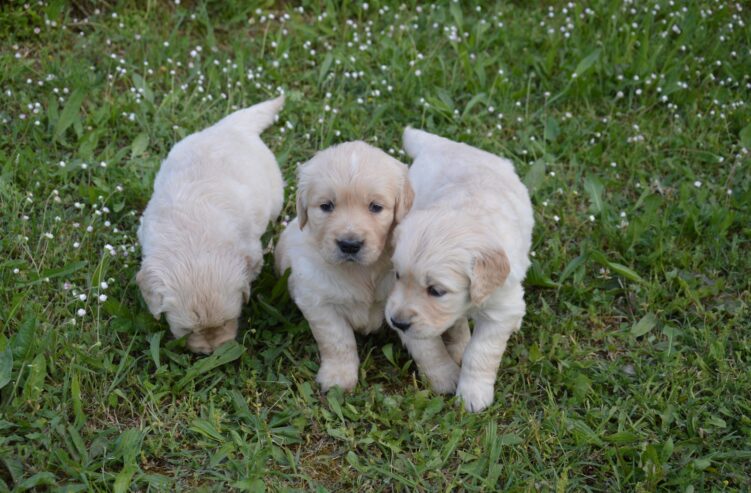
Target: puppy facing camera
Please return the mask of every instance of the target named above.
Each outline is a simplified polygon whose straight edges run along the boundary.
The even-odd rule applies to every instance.
[[[270,221],[278,216],[283,204],[283,180],[274,156],[258,135],[274,121],[285,100],[280,97],[232,113],[214,125],[187,137],[173,147],[156,176],[153,194],[144,212],[138,232],[144,258],[136,280],[151,313],[158,319],[164,314],[175,338],[187,335],[187,346],[192,352],[209,354],[224,342],[235,338],[242,306],[250,297],[250,284],[262,269],[263,251],[260,239]]]
[[[509,161],[467,145],[459,143],[422,131],[408,128],[404,133],[404,148],[414,160],[408,175],[416,196],[412,208],[395,230],[395,246],[392,258],[396,281],[386,304],[386,320],[396,332],[435,391],[442,393],[456,393],[469,411],[481,411],[493,402],[496,376],[509,336],[519,328],[525,312],[522,283],[530,263],[528,258],[534,221],[530,198]],[[468,319],[474,320],[474,332],[470,334]]]
[[[384,152],[363,142],[349,142],[332,147],[320,152],[300,168],[298,174],[297,209],[298,217],[289,224],[281,236],[275,252],[277,271],[282,272],[291,267],[288,285],[292,297],[308,322],[319,348],[321,359],[317,380],[324,392],[336,385],[348,391],[357,385],[359,362],[354,332],[368,334],[382,327],[385,300],[393,283],[391,268],[391,234],[395,225],[403,218],[411,206],[413,195],[407,176],[407,167]]]

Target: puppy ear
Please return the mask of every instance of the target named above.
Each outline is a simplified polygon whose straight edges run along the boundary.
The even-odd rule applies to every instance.
[[[153,269],[144,264],[136,276],[136,281],[151,314],[159,321],[161,314],[164,310],[164,297],[163,293],[164,285],[157,272]]]
[[[396,223],[399,223],[404,218],[411,208],[415,197],[414,191],[405,172],[403,185],[396,202],[394,218]]]
[[[479,256],[475,257],[470,278],[470,299],[473,305],[478,306],[484,303],[491,294],[497,289],[503,285],[510,272],[510,264],[507,256],[505,252],[502,248],[482,252]]]
[[[296,197],[296,208],[299,225],[300,229],[302,230],[306,224],[308,219],[307,208],[305,197],[304,199],[305,191],[301,186],[298,186]]]

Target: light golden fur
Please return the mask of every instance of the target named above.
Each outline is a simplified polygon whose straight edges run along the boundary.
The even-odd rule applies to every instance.
[[[444,393],[457,392],[470,412],[482,410],[492,403],[495,378],[508,339],[520,326],[525,309],[522,284],[529,262],[533,216],[528,193],[518,178],[510,162],[475,148],[414,129],[406,129],[404,136],[405,149],[415,160],[408,175],[416,194],[412,209],[395,231],[395,249],[392,259],[395,272],[399,277],[389,297],[386,308],[386,318],[394,328],[435,390]],[[471,338],[467,318],[474,319],[475,328]]]
[[[348,391],[357,385],[359,360],[354,332],[366,334],[382,327],[385,300],[393,282],[390,259],[390,235],[395,224],[405,215],[411,204],[413,194],[407,178],[407,167],[384,152],[363,142],[351,142],[332,147],[320,152],[300,168],[298,174],[297,209],[298,217],[289,224],[281,236],[275,252],[277,269],[280,273],[291,267],[289,291],[308,322],[319,347],[321,359],[317,380],[324,391],[336,385]],[[357,254],[345,254],[338,244],[341,240],[363,242]],[[321,205],[332,204],[332,210],[322,210]],[[374,211],[373,204],[380,206],[380,211]]]
[[[162,164],[155,181],[154,192],[144,212],[138,234],[144,259],[136,280],[151,313],[158,319],[164,312],[174,337],[188,335],[187,346],[193,352],[210,353],[220,345],[236,336],[241,307],[250,297],[250,283],[261,270],[263,255],[260,239],[270,220],[278,216],[283,202],[283,181],[274,156],[258,136],[272,122],[284,103],[281,97],[233,113],[211,127],[185,138],[175,146]]]

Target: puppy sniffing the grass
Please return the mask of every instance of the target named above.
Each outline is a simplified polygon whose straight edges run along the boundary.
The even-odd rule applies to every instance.
[[[478,149],[418,130],[407,128],[404,133],[404,148],[414,160],[408,176],[416,194],[412,210],[395,230],[395,249],[392,259],[397,280],[386,305],[386,317],[414,358],[418,367],[438,393],[456,392],[470,412],[483,410],[493,402],[495,379],[509,336],[519,328],[525,312],[522,283],[530,263],[528,257],[534,220],[529,194],[509,161]],[[470,337],[468,318],[474,319],[474,331]]]
[[[258,135],[272,123],[283,105],[285,98],[279,97],[233,113],[209,128],[191,135],[174,146],[156,176],[153,195],[143,215],[137,235],[142,246],[143,262],[136,279],[150,312],[158,319],[163,312],[175,337],[188,335],[187,346],[192,352],[209,354],[224,342],[235,338],[242,305],[249,299],[250,285],[262,268],[263,253],[260,239],[269,221],[279,215],[283,202],[283,180],[274,156]]]
[[[347,391],[357,385],[359,361],[354,331],[365,334],[378,330],[382,326],[385,301],[393,282],[390,259],[390,236],[394,225],[400,221],[411,205],[413,194],[407,178],[407,167],[384,152],[363,142],[349,142],[321,151],[298,170],[297,218],[290,223],[282,234],[275,252],[277,269],[280,273],[291,267],[289,289],[292,297],[308,321],[320,352],[321,362],[316,379],[324,392],[336,385]]]

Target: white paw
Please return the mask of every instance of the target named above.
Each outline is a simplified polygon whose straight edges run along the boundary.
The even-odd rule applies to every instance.
[[[472,381],[467,379],[460,379],[457,388],[456,393],[463,401],[466,410],[470,412],[479,412],[483,410],[493,403],[494,397],[494,389],[493,384],[488,384],[476,381]]]
[[[316,379],[323,392],[327,392],[331,387],[338,386],[345,391],[350,391],[357,385],[358,379],[358,364],[334,362],[328,361],[324,361],[320,367]]]
[[[445,365],[435,368],[431,368],[431,371],[425,373],[433,391],[440,394],[451,394],[456,390],[461,368],[455,364],[450,365]]]

